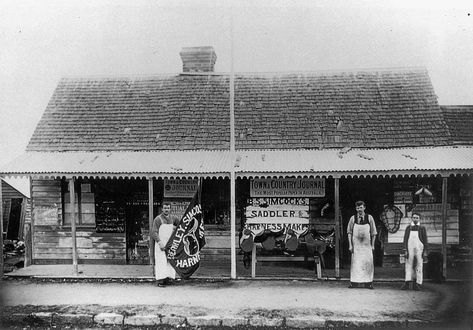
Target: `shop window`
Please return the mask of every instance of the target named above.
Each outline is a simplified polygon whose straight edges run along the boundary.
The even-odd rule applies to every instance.
[[[230,226],[230,189],[229,180],[215,179],[203,180],[202,195],[203,218],[206,229],[223,230],[228,230]]]
[[[92,188],[92,183],[79,180],[75,181],[75,209],[77,213],[76,221],[76,225],[81,226],[95,226],[95,197]],[[63,180],[62,185],[62,190],[64,210],[63,211],[63,225],[67,226],[71,225],[73,210],[70,202],[69,183],[67,180]]]

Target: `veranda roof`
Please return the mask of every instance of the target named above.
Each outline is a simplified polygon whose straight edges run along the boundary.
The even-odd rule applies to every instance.
[[[228,150],[201,151],[109,152],[27,152],[0,169],[0,175],[7,176],[55,177],[60,176],[117,177],[227,177],[233,168],[238,177],[285,176],[329,176],[338,177],[357,176],[452,175],[471,173],[473,166],[473,146],[457,147],[394,148],[386,149],[359,149],[355,148],[312,150],[238,150],[233,157]]]

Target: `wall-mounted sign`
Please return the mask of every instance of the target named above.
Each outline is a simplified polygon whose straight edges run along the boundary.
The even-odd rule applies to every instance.
[[[325,179],[321,178],[284,178],[282,179],[253,179],[250,183],[250,196],[253,197],[325,197]]]
[[[262,197],[260,198],[249,198],[247,202],[249,204],[247,205],[265,207],[272,205],[290,205],[309,206],[309,198],[299,197]]]
[[[277,219],[273,218],[268,218],[262,219],[260,218],[248,219],[246,223],[246,227],[252,231],[257,232],[263,230],[280,231],[286,229],[291,229],[298,233],[305,232],[309,227],[309,218],[284,218],[282,217]]]
[[[408,179],[395,179],[393,183],[393,189],[396,191],[412,191],[414,188],[415,190],[415,185],[412,180]]]
[[[170,204],[171,210],[171,214],[176,216],[180,219],[181,219],[185,212],[189,204],[189,201],[185,200],[186,201],[173,201],[169,202]]]
[[[96,212],[96,219],[95,224],[97,233],[124,233],[126,224],[126,213],[124,208],[117,204],[116,200],[109,200],[107,201],[101,201],[97,203]]]
[[[413,203],[413,193],[410,191],[394,191],[394,203]]]
[[[309,218],[309,206],[299,205],[272,205],[267,207],[249,206],[246,209],[246,219],[253,219],[272,218],[276,219],[281,218]]]
[[[35,224],[40,225],[57,225],[58,223],[58,215],[59,217],[58,207],[54,205],[55,206],[35,206],[33,210],[34,214],[34,218]]]
[[[197,191],[198,187],[198,179],[164,179],[164,197],[177,198],[192,198]]]
[[[435,196],[421,195],[419,195],[419,203],[422,204],[431,203],[435,203],[436,201],[436,200]]]

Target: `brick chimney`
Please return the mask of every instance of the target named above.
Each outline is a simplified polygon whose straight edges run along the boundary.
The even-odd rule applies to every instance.
[[[180,53],[181,58],[183,63],[183,72],[214,72],[214,67],[217,57],[215,52],[212,46],[204,46],[202,47],[183,47]]]

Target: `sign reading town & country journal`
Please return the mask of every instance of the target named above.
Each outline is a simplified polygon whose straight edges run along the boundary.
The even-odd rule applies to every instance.
[[[164,197],[169,198],[187,198],[191,199],[194,195],[198,188],[198,184],[199,184],[197,179],[164,179]]]
[[[286,178],[282,179],[255,179],[250,182],[250,199],[246,208],[246,227],[253,232],[258,232],[262,230],[269,230],[274,232],[291,229],[299,235],[302,234],[308,230],[310,221],[309,208],[309,197],[321,197],[325,196],[325,180],[312,178]]]
[[[253,197],[325,197],[325,179],[321,178],[294,178],[274,179],[270,178],[268,179],[253,179],[250,184],[250,196]]]

